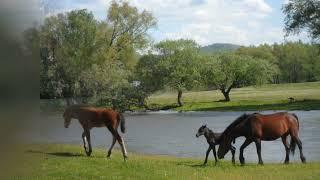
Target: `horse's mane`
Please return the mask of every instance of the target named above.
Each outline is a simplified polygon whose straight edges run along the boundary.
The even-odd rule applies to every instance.
[[[214,134],[214,133],[211,129],[207,127],[208,130],[210,134]]]
[[[253,114],[248,114],[244,113],[235,120],[225,129],[221,135],[222,136],[226,135],[236,126],[247,119],[248,117],[252,115]]]

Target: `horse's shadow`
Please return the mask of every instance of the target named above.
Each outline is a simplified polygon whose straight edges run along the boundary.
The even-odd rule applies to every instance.
[[[78,153],[62,152],[46,152],[34,150],[28,150],[24,152],[29,153],[35,153],[44,154],[57,156],[64,157],[76,157],[85,156],[82,154]]]

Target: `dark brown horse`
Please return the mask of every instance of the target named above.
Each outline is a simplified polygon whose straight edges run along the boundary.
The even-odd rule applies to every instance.
[[[82,137],[84,145],[85,153],[86,151],[87,156],[90,156],[92,151],[90,135],[90,129],[94,127],[107,127],[113,136],[113,141],[110,148],[109,148],[107,157],[110,157],[112,149],[117,140],[119,144],[120,144],[124,159],[127,160],[127,154],[123,139],[119,134],[117,130],[120,123],[122,133],[125,133],[125,120],[122,114],[115,111],[111,109],[102,108],[98,108],[82,105],[73,105],[66,108],[63,115],[64,119],[64,125],[66,129],[69,126],[72,118],[77,119],[82,126],[84,130]],[[88,142],[88,148],[86,145]]]
[[[205,125],[204,125],[199,128],[197,133],[196,136],[197,138],[203,135],[204,135],[206,139],[209,146],[206,152],[206,157],[204,163],[205,166],[207,163],[208,156],[211,150],[213,151],[213,153],[215,160],[215,166],[217,162],[217,159],[216,150],[215,146],[218,145],[219,139],[221,135],[221,133],[215,133]],[[236,149],[235,147],[231,145],[232,158],[232,162],[234,165],[235,161],[235,153]]]
[[[258,156],[259,160],[259,164],[263,164],[261,156],[261,141],[272,141],[277,139],[281,137],[286,151],[285,164],[289,163],[289,151],[291,150],[293,154],[297,143],[300,151],[300,158],[303,163],[307,162],[302,151],[302,144],[299,138],[299,124],[298,117],[294,114],[283,112],[267,115],[263,115],[258,113],[250,114],[244,114],[238,118],[232,123],[228,126],[222,134],[220,140],[220,145],[218,151],[218,158],[221,159],[228,152],[231,147],[231,141],[235,138],[242,136],[246,138],[240,149],[240,154],[239,159],[241,164],[244,164],[245,162],[243,155],[244,148],[246,148],[250,143],[255,142]],[[288,145],[287,140],[287,135],[291,135],[291,139],[290,146]]]

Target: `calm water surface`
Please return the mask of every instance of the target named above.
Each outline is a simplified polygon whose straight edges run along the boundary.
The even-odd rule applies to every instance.
[[[234,120],[244,112],[185,112],[181,113],[177,112],[163,111],[165,112],[135,113],[129,113],[125,115],[126,119],[127,132],[124,136],[127,146],[128,151],[144,153],[172,155],[182,157],[189,157],[204,158],[205,152],[208,146],[204,137],[196,138],[195,135],[199,127],[205,123],[215,132],[221,132]],[[82,148],[82,138],[81,140],[82,129],[77,120],[73,120],[69,128],[67,129],[63,127],[62,112],[40,112],[41,121],[33,125],[26,137],[34,142],[79,144]],[[304,153],[308,161],[320,161],[320,111],[291,111],[297,114],[300,119],[300,136],[303,143]],[[272,142],[262,141],[262,157],[265,162],[280,162],[284,161],[285,153],[284,147],[280,139]],[[92,145],[107,149],[110,145],[112,141],[112,137],[106,128],[95,128],[91,130]],[[254,142],[246,148],[244,153],[247,161],[252,162],[257,162],[257,156]],[[238,162],[239,149],[245,138],[238,138],[235,145],[237,149],[236,156]],[[293,158],[294,162],[299,160],[299,152]],[[260,113],[271,113],[275,111],[266,111]],[[227,159],[231,157],[229,152]]]

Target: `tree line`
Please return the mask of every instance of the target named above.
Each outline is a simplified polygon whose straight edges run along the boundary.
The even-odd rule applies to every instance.
[[[305,44],[301,42],[290,42],[279,44],[242,47],[233,52],[221,53],[210,55],[200,54],[200,47],[195,41],[187,39],[167,40],[154,44],[148,34],[148,30],[156,26],[157,22],[151,13],[145,10],[141,11],[125,2],[112,1],[107,13],[107,19],[103,21],[96,20],[91,12],[84,10],[76,10],[47,17],[41,25],[29,29],[24,32],[25,45],[29,51],[40,52],[40,98],[50,99],[54,98],[79,99],[84,103],[90,103],[100,106],[106,106],[122,110],[138,106],[147,106],[146,101],[149,96],[158,91],[169,88],[177,92],[177,105],[183,106],[182,96],[184,91],[196,89],[218,89],[224,96],[226,101],[230,101],[230,91],[235,88],[251,85],[270,83],[293,83],[320,80],[320,47],[316,44]]]

